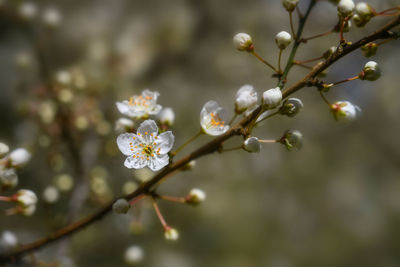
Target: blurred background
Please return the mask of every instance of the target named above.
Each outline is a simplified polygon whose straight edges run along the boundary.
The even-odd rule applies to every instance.
[[[252,84],[259,94],[277,84],[269,69],[250,55],[236,50],[232,44],[232,36],[240,31],[252,35],[258,53],[271,62],[277,62],[278,50],[274,42],[275,34],[283,30],[290,31],[288,14],[278,0],[238,1],[227,0],[117,1],[96,0],[24,1],[0,0],[0,140],[12,148],[27,147],[32,153],[32,159],[26,167],[18,170],[19,182],[18,187],[34,190],[40,199],[34,216],[0,216],[0,231],[13,231],[21,243],[28,243],[48,234],[69,222],[94,212],[117,196],[132,190],[150,175],[146,170],[132,172],[123,166],[124,156],[118,151],[114,123],[120,116],[114,104],[148,88],[160,93],[159,104],[174,109],[176,117],[173,127],[177,147],[199,130],[199,112],[206,101],[216,99],[232,117],[236,90],[244,84]],[[163,230],[149,202],[144,200],[127,215],[112,214],[68,239],[53,244],[34,254],[39,266],[124,266],[124,252],[131,245],[139,246],[145,255],[138,266],[170,267],[231,266],[303,267],[316,266],[400,266],[400,128],[398,116],[400,112],[399,67],[400,53],[398,42],[392,41],[381,47],[372,59],[380,64],[384,75],[377,82],[353,81],[334,88],[326,95],[330,101],[349,100],[363,110],[361,117],[353,123],[337,123],[315,88],[306,88],[294,95],[304,102],[304,109],[294,118],[276,116],[256,129],[254,135],[264,139],[277,139],[288,129],[300,130],[304,137],[302,150],[289,152],[281,144],[264,144],[260,153],[252,154],[240,151],[212,155],[199,159],[193,171],[181,172],[160,186],[161,193],[183,197],[191,188],[202,188],[207,194],[207,200],[197,207],[160,201],[160,207],[168,223],[180,231],[179,242],[167,242],[163,236]],[[330,30],[337,21],[336,6],[327,1],[319,1],[306,26],[304,38]],[[334,82],[357,75],[368,60],[357,50],[332,66],[324,80]],[[296,61],[317,57],[338,42],[338,34],[310,41],[299,49]],[[364,28],[353,28],[344,37],[354,42],[387,22],[391,18],[375,18]],[[378,11],[398,5],[398,0],[368,1]],[[295,66],[288,79],[289,86],[307,73],[307,69]],[[202,136],[181,153],[189,152],[212,138]],[[32,258],[28,258],[14,266],[31,266]],[[50,185],[59,195],[44,193]],[[300,9],[304,11],[309,1],[300,0]],[[15,193],[14,189],[0,193],[6,196]],[[226,144],[234,146],[241,143],[238,139]],[[10,206],[0,202],[2,210]],[[290,52],[284,51],[284,62]]]

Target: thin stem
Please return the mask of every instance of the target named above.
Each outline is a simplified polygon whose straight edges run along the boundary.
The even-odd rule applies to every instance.
[[[279,51],[278,62],[278,73],[280,74],[282,73],[281,66],[281,58],[283,50],[284,49],[280,49]]]
[[[189,144],[203,134],[204,133],[200,130],[198,133],[189,139],[183,144],[179,147],[173,152],[171,154],[172,158],[174,156]]]
[[[278,114],[279,114],[279,110],[276,111],[268,115],[260,120],[255,123],[258,124],[263,121],[268,119]]]
[[[301,65],[303,64],[312,62],[317,61],[325,58],[323,57],[325,56],[322,56],[318,57],[306,60],[300,61],[294,61],[293,63],[297,65]]]
[[[302,42],[306,42],[310,40],[322,37],[327,36],[333,33],[333,30],[332,29],[328,31],[320,34],[315,35],[310,37],[304,38],[301,39]]]
[[[387,39],[377,43],[375,44],[378,46],[382,45],[391,41],[396,40],[392,38],[388,39]]]
[[[340,41],[343,42],[345,41],[344,36],[344,28],[346,24],[349,19],[349,17],[344,17],[346,18],[341,18],[340,33],[339,32],[340,37]]]
[[[358,74],[357,76],[356,76],[349,78],[333,83],[332,84],[333,86],[336,85],[351,81],[355,80],[359,78]]]
[[[261,143],[275,143],[280,141],[278,140],[259,140],[261,139],[257,140]]]
[[[294,40],[298,40],[297,39],[296,33],[294,29],[293,18],[293,12],[291,12],[293,11],[289,12],[290,25],[292,34],[294,39]]]
[[[330,106],[331,106],[331,104],[325,96],[321,90],[319,92],[321,97],[324,101],[324,102]]]
[[[13,201],[12,197],[2,196],[0,196],[0,201],[11,202]]]
[[[258,60],[265,64],[273,70],[274,72],[279,73],[279,71],[271,64],[264,59],[253,50],[250,53],[255,56]]]
[[[164,229],[167,230],[169,227],[164,218],[161,212],[155,199],[153,197],[153,206],[156,213]]]
[[[186,203],[186,199],[183,197],[168,196],[164,195],[156,195],[155,197],[160,199],[172,202],[182,203]]]
[[[135,198],[134,198],[129,202],[130,206],[132,206],[136,204],[138,202],[146,197],[146,196],[147,195],[144,194],[140,195]]]
[[[400,9],[400,7],[392,7],[394,8],[390,8],[374,14],[378,16],[386,15],[387,12],[394,11],[399,11]],[[399,13],[391,13],[391,15],[396,15]]]
[[[228,125],[231,125],[237,117],[239,115],[235,112],[234,116],[232,118],[229,122]]]

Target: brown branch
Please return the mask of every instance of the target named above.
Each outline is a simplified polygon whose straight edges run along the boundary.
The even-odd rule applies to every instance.
[[[258,108],[222,135],[217,137],[208,143],[176,162],[167,167],[147,182],[143,184],[136,190],[123,198],[129,200],[148,192],[163,179],[173,172],[183,167],[192,160],[217,151],[226,140],[234,136],[241,135],[243,129],[247,126],[256,118],[263,109],[259,106]],[[315,77],[324,70],[344,56],[359,48],[363,45],[378,39],[391,38],[390,29],[400,24],[400,15],[383,27],[375,32],[351,45],[341,45],[335,54],[334,54],[325,61],[315,66],[312,71],[298,82],[283,91],[283,97],[285,98],[302,88],[311,85]],[[87,226],[101,219],[112,210],[113,201],[98,212],[83,219],[67,226],[44,238],[26,245],[22,245],[16,250],[6,254],[0,254],[0,263],[12,262],[29,252],[35,251],[43,247],[68,236],[81,230]]]

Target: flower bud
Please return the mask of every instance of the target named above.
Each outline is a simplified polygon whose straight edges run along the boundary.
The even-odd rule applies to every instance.
[[[280,140],[281,143],[284,144],[289,151],[293,150],[297,150],[301,149],[302,145],[302,135],[300,131],[296,130],[287,130],[284,134],[282,138]]]
[[[290,98],[285,100],[279,110],[279,113],[286,116],[293,117],[303,108],[303,104],[301,100],[296,98]]]
[[[236,95],[235,106],[235,111],[236,113],[240,114],[249,109],[250,109],[256,105],[258,100],[257,93],[251,85],[243,85],[238,91]]]
[[[294,11],[294,10],[298,4],[299,0],[282,0],[282,4],[288,12],[290,12]]]
[[[378,47],[379,46],[375,43],[371,42],[361,47],[362,55],[368,58],[374,56],[376,54]]]
[[[137,264],[143,261],[144,256],[144,252],[142,248],[138,246],[131,246],[126,249],[124,256],[125,263],[132,266]]]
[[[26,149],[22,148],[18,148],[11,152],[8,157],[11,162],[10,161],[11,166],[16,167],[20,167],[24,165],[30,160],[31,156],[31,155]]]
[[[170,227],[167,227],[165,230],[164,235],[165,239],[170,241],[174,241],[178,240],[179,236],[179,235],[178,231],[174,228]]]
[[[60,195],[58,190],[56,187],[52,186],[47,186],[43,192],[42,197],[45,202],[50,204],[54,203],[58,201]]]
[[[279,87],[275,87],[277,88],[270,89],[264,92],[263,95],[263,104],[267,109],[271,109],[276,107],[277,106],[278,106],[282,99],[282,93]]]
[[[33,191],[24,189],[22,189],[18,191],[17,192],[14,196],[15,200],[23,207],[27,207],[36,205],[37,201],[37,197],[35,193]]]
[[[243,146],[244,150],[251,153],[256,153],[260,152],[261,146],[260,142],[259,142],[257,137],[252,137],[248,138],[244,141]]]
[[[240,51],[247,51],[249,52],[253,50],[254,48],[253,42],[251,36],[245,33],[237,33],[233,38],[233,43],[236,49]]]
[[[352,121],[356,119],[361,111],[361,109],[357,106],[347,101],[338,101],[333,104],[330,107],[335,119],[339,121]]]
[[[275,38],[275,41],[279,49],[284,49],[288,46],[289,46],[292,40],[292,39],[291,35],[287,32],[286,31],[282,31],[278,33]]]
[[[186,201],[187,203],[197,205],[205,201],[206,197],[206,193],[203,190],[195,188],[193,189],[192,189],[186,197]]]
[[[360,72],[359,77],[362,80],[374,81],[381,77],[381,71],[379,67],[378,63],[377,63],[373,61],[370,61],[366,63],[362,71]]]
[[[1,158],[6,155],[9,151],[9,146],[7,144],[3,143],[0,142],[0,158]]]
[[[353,1],[351,0],[341,0],[338,4],[337,8],[338,12],[341,17],[346,17],[351,15],[355,7],[355,5]]]
[[[125,118],[119,118],[115,123],[115,131],[120,132],[118,133],[128,132],[132,131],[134,126],[134,122],[132,120]]]
[[[355,10],[356,14],[360,16],[363,20],[365,20],[369,21],[374,15],[374,9],[368,4],[364,2],[359,2],[361,3],[357,3],[356,7],[355,5]]]
[[[3,252],[5,251],[3,250],[9,250],[16,247],[18,245],[18,241],[17,237],[13,232],[9,231],[3,231],[0,238],[0,251]]]
[[[8,189],[13,188],[18,184],[18,177],[14,169],[11,168],[3,169],[0,168],[0,191]]]
[[[175,118],[175,114],[172,108],[168,107],[164,107],[157,115],[157,117],[161,124],[166,124],[164,125],[172,126],[174,122]]]
[[[117,214],[125,214],[129,211],[130,207],[130,205],[126,199],[121,198],[116,201],[115,202],[112,207],[113,211]]]

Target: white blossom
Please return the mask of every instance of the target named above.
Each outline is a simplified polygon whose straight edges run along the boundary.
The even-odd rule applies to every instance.
[[[246,84],[239,88],[239,89],[236,95],[235,106],[235,110],[237,113],[241,113],[247,110],[252,108],[256,105],[258,100],[257,93],[254,89],[254,87]]]
[[[36,195],[33,191],[24,189],[21,189],[20,191],[19,189],[15,196],[16,201],[23,207],[27,207],[36,205],[37,201],[38,200]]]
[[[224,133],[229,129],[229,125],[225,125],[225,121],[221,118],[221,113],[223,112],[223,108],[219,106],[217,102],[212,100],[209,100],[203,107],[200,113],[200,123],[203,131],[207,134],[212,136],[216,136],[220,135]]]
[[[161,124],[165,124],[169,126],[172,126],[174,122],[175,118],[175,114],[172,108],[168,107],[165,107],[158,113],[157,118],[160,122]]]
[[[243,144],[243,147],[247,152],[254,153],[260,152],[261,148],[261,145],[257,137],[250,137],[245,140]]]
[[[363,80],[374,81],[381,77],[381,71],[379,66],[378,63],[377,63],[373,61],[370,61],[366,63],[361,73],[359,74],[359,78]]]
[[[282,93],[279,87],[277,87],[272,89],[266,90],[263,94],[263,104],[267,109],[271,109],[276,107],[277,106],[278,106],[282,99]]]
[[[174,136],[171,131],[164,132],[158,135],[158,128],[156,124],[153,120],[147,120],[142,122],[136,133],[138,134],[130,133],[125,133],[118,136],[117,143],[120,150],[124,155],[128,156],[123,164],[128,168],[140,169],[148,166],[153,171],[157,171],[169,164],[169,158],[168,153],[171,149],[174,143]]]
[[[132,130],[134,126],[134,122],[131,120],[127,118],[119,118],[115,123],[115,131],[116,131],[120,133],[125,132]]]
[[[142,248],[139,246],[133,245],[135,246],[131,246],[126,249],[124,256],[125,263],[129,265],[135,265],[143,261],[144,256],[144,252]]]
[[[358,106],[354,105],[348,101],[338,101],[331,105],[331,111],[332,111],[335,118],[336,119],[340,121],[353,121],[358,116],[361,111],[361,110]]]
[[[339,13],[342,17],[346,17],[350,15],[353,11],[355,7],[355,5],[353,1],[351,0],[341,0],[338,4],[337,8]]]
[[[160,93],[156,92],[153,92],[145,88],[141,95],[135,95],[130,97],[129,101],[125,100],[121,102],[116,103],[118,110],[124,115],[134,118],[144,118],[150,115],[155,115],[159,113],[161,109],[161,105],[157,104],[157,99]]]
[[[253,50],[253,42],[251,36],[245,33],[237,33],[233,38],[233,43],[236,49],[237,49],[240,51],[249,51]]]
[[[203,190],[195,188],[193,190],[192,188],[186,198],[186,201],[191,204],[196,204],[196,205],[201,203],[205,201],[206,197],[206,193]]]
[[[291,12],[295,9],[298,4],[299,0],[282,0],[282,3],[286,10],[290,12]]]
[[[357,3],[357,4],[355,7],[355,11],[361,18],[369,20],[374,14],[373,14],[374,12],[370,5],[364,2],[359,2],[361,3]]]
[[[288,46],[289,46],[292,41],[292,37],[291,36],[288,32],[284,31],[282,31],[278,33],[275,38],[275,41],[279,49],[284,49]]]
[[[19,148],[14,150],[9,154],[9,156],[8,157],[11,162],[11,165],[15,167],[19,167],[25,164],[30,160],[31,156],[30,152],[23,148]]]
[[[179,236],[179,232],[174,228],[169,227],[165,230],[164,235],[166,240],[174,241],[178,240]]]

